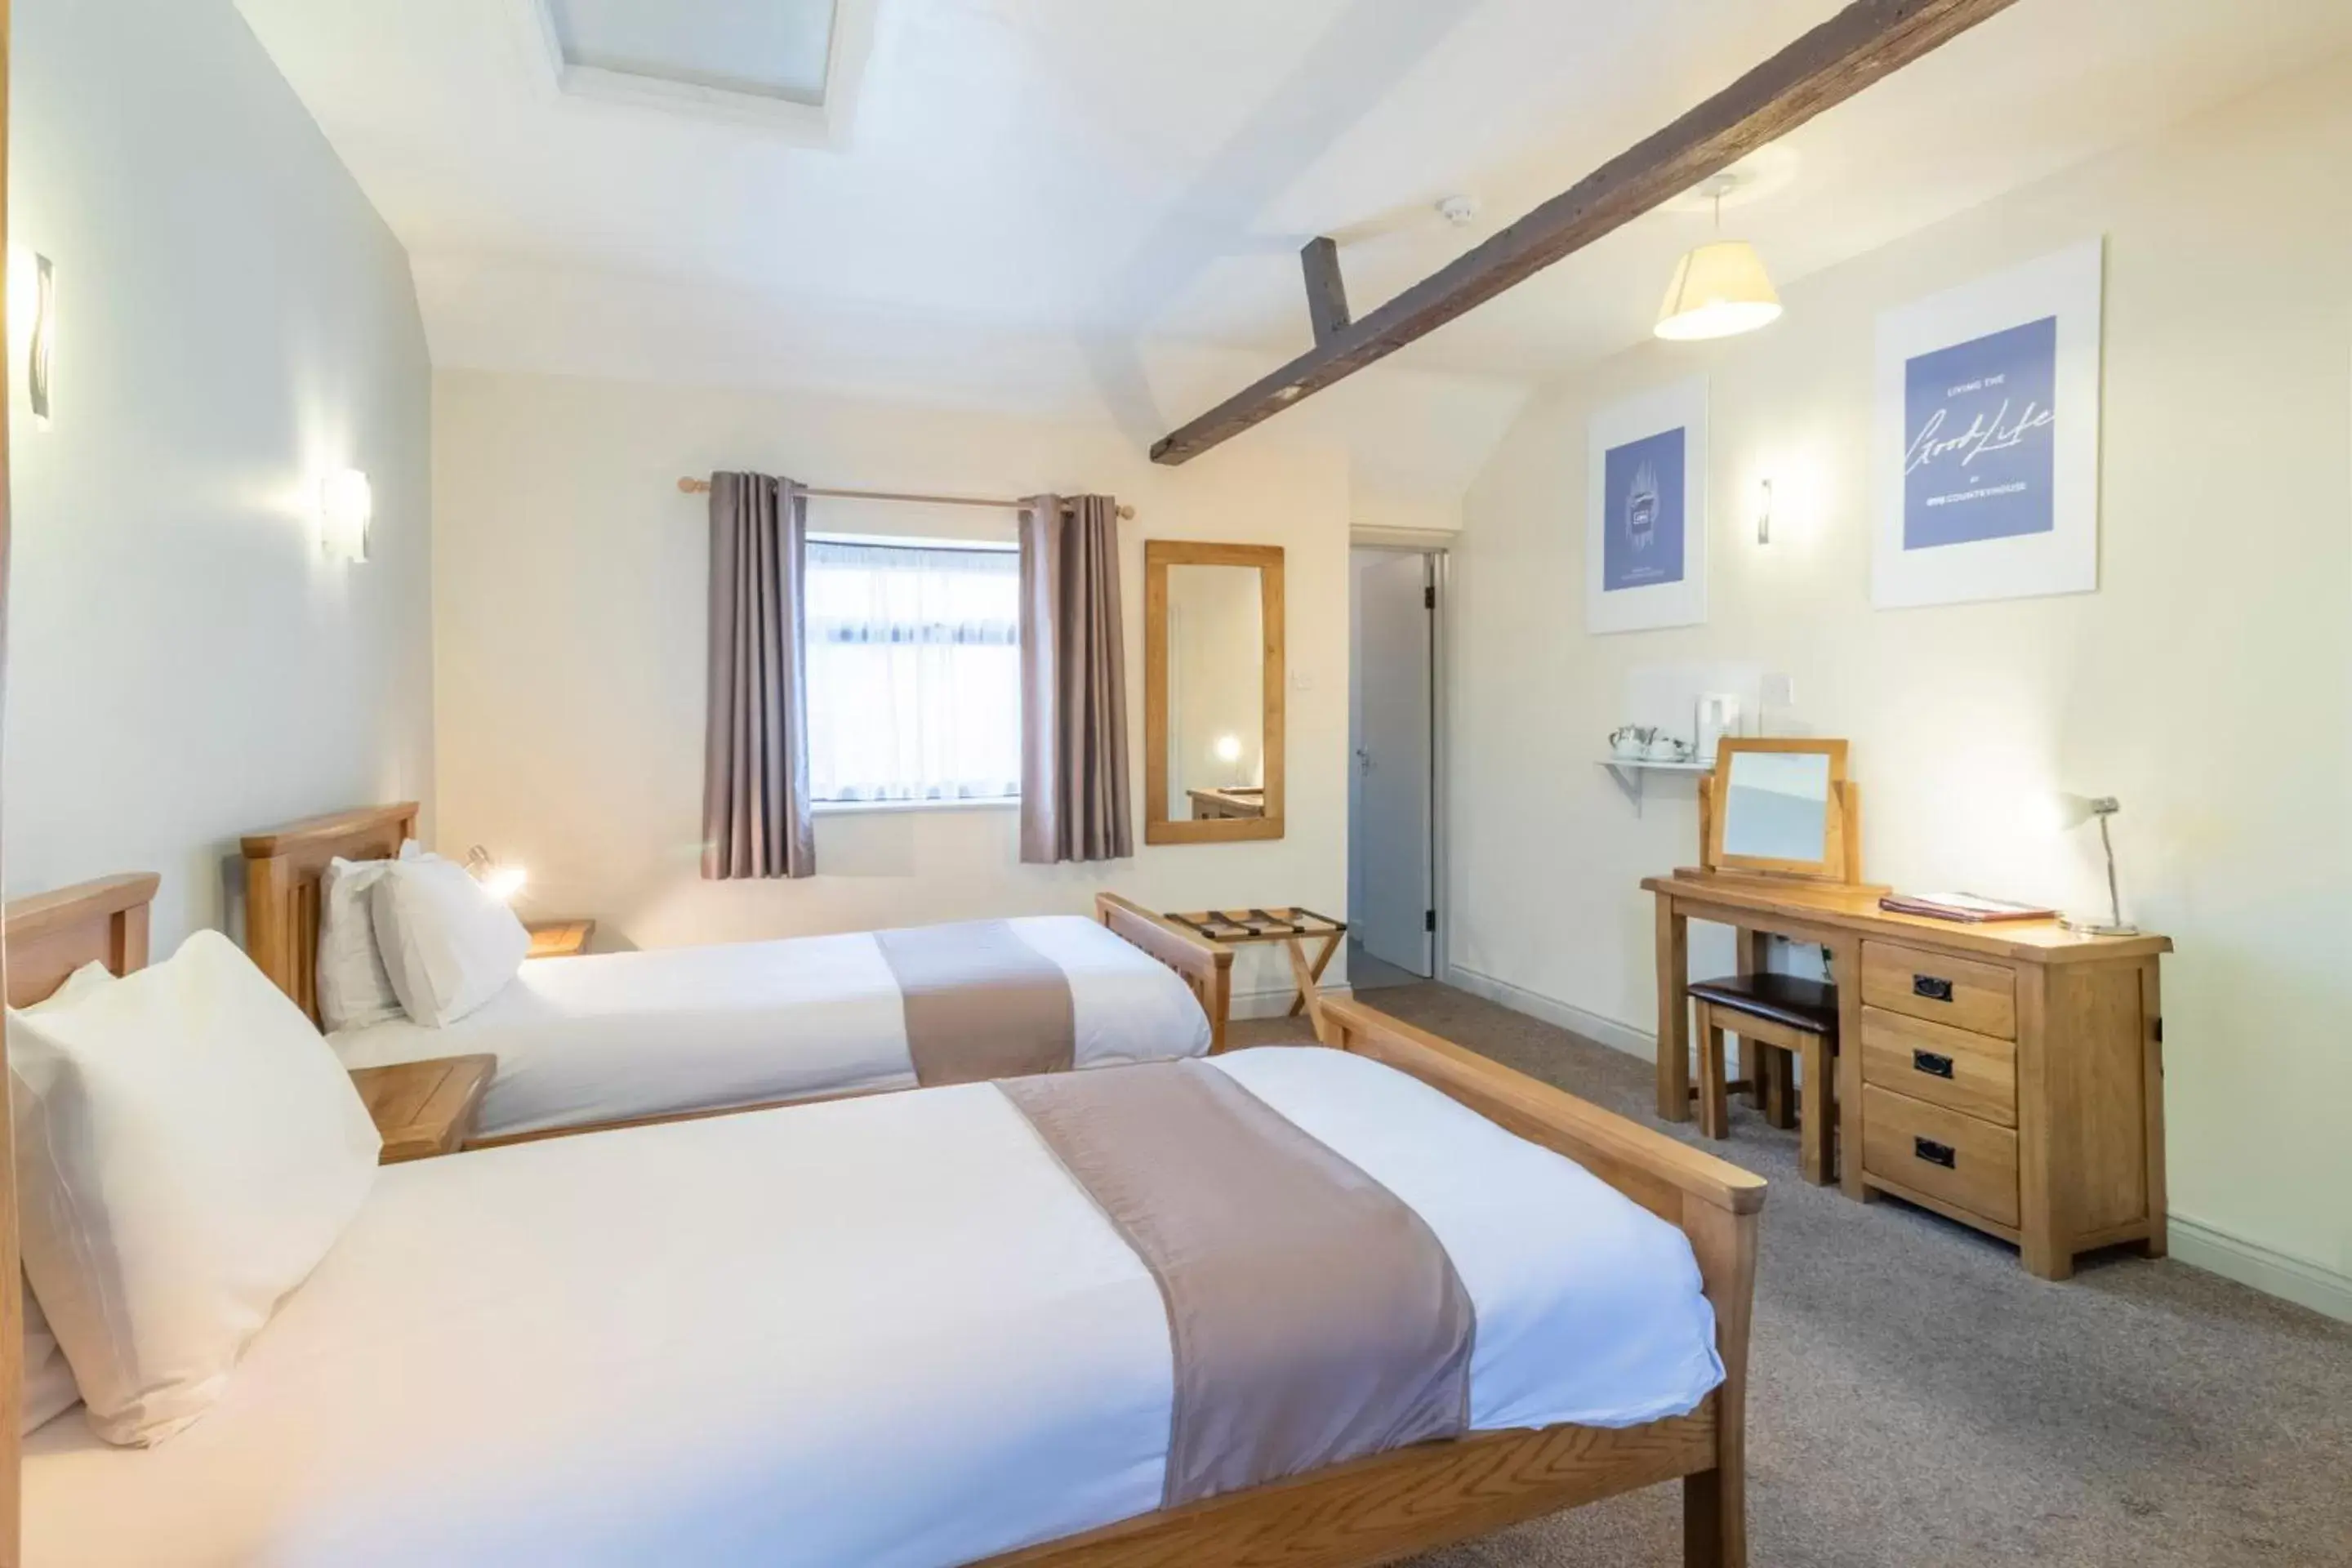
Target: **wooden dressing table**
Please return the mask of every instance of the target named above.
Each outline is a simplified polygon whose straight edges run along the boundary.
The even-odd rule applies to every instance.
[[[1853,868],[1856,802],[1846,799],[1841,879],[1801,879],[1712,866],[1643,881],[1656,900],[1658,1114],[1675,1122],[1692,1117],[1687,923],[1694,918],[1735,927],[1742,973],[1761,969],[1767,936],[1825,947],[1839,991],[1838,1134],[1842,1189],[1858,1200],[1885,1192],[2018,1245],[2025,1268],[2042,1279],[2067,1279],[2077,1253],[2131,1241],[2161,1257],[2167,1246],[2158,959],[2173,946],[2166,936],[2093,937],[2051,921],[1968,924],[1886,912],[1877,903],[1885,889],[1842,879]],[[1710,791],[1702,791],[1702,843],[1716,851],[1722,843]]]

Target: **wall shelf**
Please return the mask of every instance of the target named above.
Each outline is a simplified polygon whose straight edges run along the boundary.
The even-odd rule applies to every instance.
[[[1620,789],[1635,806],[1637,816],[1641,815],[1644,795],[1644,778],[1649,773],[1689,774],[1712,773],[1716,764],[1712,760],[1669,761],[1612,757],[1600,758],[1598,765],[1607,770]]]

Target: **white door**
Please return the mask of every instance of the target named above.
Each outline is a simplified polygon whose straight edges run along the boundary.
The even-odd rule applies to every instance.
[[[1424,978],[1433,973],[1433,626],[1429,558],[1418,553],[1362,550],[1353,552],[1351,694],[1352,761],[1349,925],[1369,956]]]

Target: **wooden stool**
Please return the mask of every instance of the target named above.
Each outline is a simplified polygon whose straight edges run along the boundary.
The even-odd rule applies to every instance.
[[[1758,1047],[1801,1059],[1803,1086],[1800,1098],[1800,1170],[1807,1182],[1822,1185],[1833,1179],[1835,1167],[1834,1058],[1837,1049],[1838,999],[1835,986],[1777,973],[1758,973],[1690,984],[1701,1075],[1696,1092],[1702,1132],[1718,1140],[1729,1135],[1726,1033],[1740,1036],[1744,1065],[1759,1089],[1768,1086],[1768,1070],[1757,1056]],[[1786,1125],[1785,1108],[1768,1104],[1768,1115],[1776,1125]]]

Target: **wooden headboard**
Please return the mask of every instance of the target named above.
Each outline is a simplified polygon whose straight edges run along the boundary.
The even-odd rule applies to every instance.
[[[9,1006],[27,1006],[48,997],[70,974],[95,959],[121,976],[144,967],[149,952],[149,908],[161,882],[158,874],[142,873],[121,875],[8,901],[0,919],[6,949],[6,1002]]]
[[[243,837],[241,846],[247,870],[246,949],[256,965],[319,1024],[315,969],[320,918],[320,878],[333,858],[378,859],[396,857],[403,840],[415,837],[418,803],[407,802],[320,816]]]

